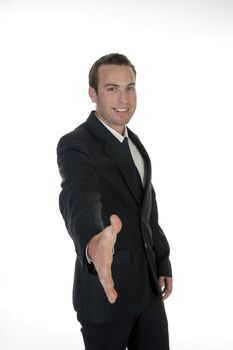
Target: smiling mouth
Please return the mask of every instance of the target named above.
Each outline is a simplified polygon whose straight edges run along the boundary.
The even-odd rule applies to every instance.
[[[115,111],[120,112],[126,112],[130,109],[128,108],[113,108]]]

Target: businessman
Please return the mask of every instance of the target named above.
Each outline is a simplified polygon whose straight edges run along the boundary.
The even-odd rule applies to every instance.
[[[91,68],[89,74],[89,95],[95,107],[86,121],[74,130],[61,138],[57,148],[58,165],[62,181],[62,189],[59,199],[60,209],[68,231],[74,243],[77,256],[75,267],[73,294],[73,304],[76,311],[78,320],[83,325],[81,329],[86,350],[169,350],[168,324],[163,302],[172,293],[172,276],[169,258],[169,245],[163,232],[158,223],[158,216],[155,192],[151,183],[151,165],[149,157],[141,141],[127,126],[136,109],[136,69],[126,56],[119,54],[109,54],[98,59]],[[144,115],[142,125],[147,122]]]

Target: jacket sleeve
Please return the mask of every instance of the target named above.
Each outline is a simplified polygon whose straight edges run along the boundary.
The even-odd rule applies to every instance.
[[[159,225],[158,220],[158,212],[155,192],[152,185],[152,208],[150,220],[150,224],[152,232],[156,257],[156,260],[158,271],[159,278],[160,276],[164,276],[171,277],[172,275],[171,264],[169,259],[170,251],[169,243],[168,242],[163,231]]]
[[[95,163],[86,148],[82,145],[70,145],[63,137],[58,143],[57,152],[57,160],[60,174],[62,178],[62,190],[59,197],[59,207],[69,233],[74,243],[75,249],[83,268],[86,266],[86,261],[85,252],[87,244],[92,237],[104,229],[104,224],[102,220],[101,207],[101,202],[99,188],[95,170]]]

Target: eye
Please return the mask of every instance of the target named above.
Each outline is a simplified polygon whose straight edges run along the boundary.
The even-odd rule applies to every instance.
[[[133,92],[135,91],[135,86],[129,86],[128,89],[128,91]]]
[[[108,86],[107,91],[112,92],[118,91],[117,90],[117,88],[115,87],[109,87]]]

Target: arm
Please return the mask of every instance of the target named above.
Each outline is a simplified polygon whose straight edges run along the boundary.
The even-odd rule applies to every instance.
[[[67,229],[74,242],[75,248],[80,261],[83,267],[87,266],[90,271],[93,266],[86,263],[86,249],[88,246],[88,253],[92,260],[102,286],[110,303],[114,303],[117,298],[117,293],[114,287],[114,283],[111,272],[112,256],[112,252],[117,236],[122,227],[121,220],[115,215],[111,215],[110,220],[111,224],[105,228],[102,220],[101,209],[101,202],[97,178],[96,179],[95,165],[94,161],[82,147],[63,147],[61,141],[58,146],[58,164],[60,173],[62,177],[62,191],[60,195],[60,209],[66,224]]]
[[[150,220],[150,224],[152,231],[154,246],[156,257],[156,261],[158,269],[158,275],[160,284],[162,291],[162,299],[164,300],[168,298],[172,291],[173,285],[172,273],[170,259],[169,261],[170,249],[169,244],[167,240],[163,231],[159,225],[158,220],[158,212],[156,200],[155,192],[152,185],[152,207]]]
[[[58,145],[57,152],[57,158],[59,170],[62,178],[62,190],[60,194],[59,201],[60,210],[65,222],[68,232],[73,240],[78,257],[83,267],[86,260],[85,257],[85,250],[89,241],[96,233],[101,232],[104,228],[101,212],[101,203],[98,182],[95,173],[95,163],[83,146],[77,145],[66,145],[65,140],[61,139]]]

